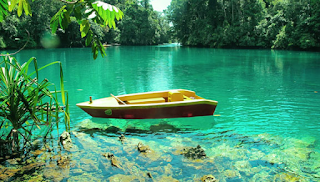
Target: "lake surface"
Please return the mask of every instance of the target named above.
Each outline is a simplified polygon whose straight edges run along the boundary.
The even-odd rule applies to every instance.
[[[72,154],[71,163],[67,170],[58,167],[52,168],[45,166],[42,179],[53,179],[75,181],[82,179],[100,180],[147,181],[149,172],[156,181],[198,181],[205,175],[212,175],[221,181],[320,181],[320,53],[264,50],[253,50],[190,48],[180,47],[176,45],[163,45],[165,46],[117,47],[106,48],[107,57],[92,60],[91,49],[24,50],[15,57],[20,61],[27,61],[32,55],[37,58],[39,66],[55,61],[61,61],[64,71],[65,87],[69,94],[71,121],[74,132],[73,137],[77,150],[65,153]],[[87,101],[91,95],[93,99],[109,97],[110,93],[115,95],[173,89],[191,89],[198,95],[208,99],[217,100],[219,103],[213,116],[186,118],[137,120],[105,119],[93,118],[75,106],[76,103]],[[185,147],[196,147],[199,144],[208,156],[204,159],[193,160],[183,155],[181,149]],[[58,84],[59,67],[46,69],[41,76]],[[121,163],[122,169],[111,166],[101,153],[113,153]],[[141,155],[135,147],[140,142],[149,146],[154,153],[150,155]],[[127,144],[122,144],[117,138],[123,133],[127,139]],[[48,174],[61,173],[60,178]],[[46,154],[41,154],[37,158],[45,158]]]

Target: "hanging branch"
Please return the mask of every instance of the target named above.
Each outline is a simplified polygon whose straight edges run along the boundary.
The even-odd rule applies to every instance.
[[[80,0],[72,1],[60,0],[61,2],[69,4],[75,4]]]
[[[7,54],[0,54],[0,57],[10,56],[14,55],[18,53],[24,49],[28,43],[30,38],[30,34],[28,30],[26,30],[27,34],[28,34],[28,38],[26,42],[22,48],[21,48],[17,51],[13,53]]]

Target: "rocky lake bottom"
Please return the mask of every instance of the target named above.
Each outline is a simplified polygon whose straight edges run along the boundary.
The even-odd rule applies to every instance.
[[[320,154],[317,148],[319,141],[315,138],[307,136],[303,138],[287,138],[266,133],[251,135],[241,134],[231,130],[205,130],[185,131],[165,121],[152,125],[142,127],[106,125],[87,119],[79,123],[71,132],[71,142],[68,147],[62,146],[58,140],[51,140],[44,145],[39,145],[39,149],[21,157],[11,158],[2,158],[0,166],[0,181],[142,181],[164,181],[211,181],[230,182],[245,181],[254,182],[259,181],[263,182],[302,181],[320,181]]]

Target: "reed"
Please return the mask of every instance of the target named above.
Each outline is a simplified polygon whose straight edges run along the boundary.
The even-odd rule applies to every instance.
[[[27,62],[20,64],[14,57],[4,56],[0,64],[1,68],[0,73],[0,150],[0,156],[11,154],[17,152],[22,152],[31,147],[34,140],[37,139],[35,132],[39,138],[45,139],[52,130],[54,125],[59,130],[59,124],[63,119],[67,131],[70,129],[70,121],[68,112],[69,108],[66,104],[67,92],[64,91],[62,66],[60,62],[53,62],[40,68],[38,66],[36,58],[30,58]],[[56,91],[55,85],[51,83],[46,79],[40,81],[38,72],[47,67],[57,64],[60,66],[60,85],[61,91]],[[30,73],[29,67],[33,65],[35,71]],[[59,103],[58,93],[61,94],[62,103]],[[54,88],[54,91],[50,91],[50,88]]]

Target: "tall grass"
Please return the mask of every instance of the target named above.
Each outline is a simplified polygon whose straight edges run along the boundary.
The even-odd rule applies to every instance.
[[[64,120],[65,128],[68,130],[70,129],[70,121],[68,111],[69,109],[67,104],[68,100],[68,94],[64,91],[62,67],[60,62],[53,62],[40,68],[38,66],[36,58],[31,58],[26,62],[21,65],[19,63],[14,57],[6,56],[2,58],[0,64],[1,68],[0,73],[0,156],[22,151],[32,146],[33,140],[37,139],[34,134],[37,129],[43,138],[46,138],[52,130],[54,125],[58,129],[60,120]],[[61,91],[56,91],[55,86],[46,79],[40,81],[38,72],[43,69],[56,64],[60,66],[60,85]],[[29,66],[34,65],[34,72],[29,73]],[[61,94],[62,102],[60,105],[58,100],[58,94]],[[50,91],[49,88],[54,88],[54,91]]]

